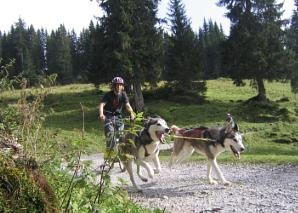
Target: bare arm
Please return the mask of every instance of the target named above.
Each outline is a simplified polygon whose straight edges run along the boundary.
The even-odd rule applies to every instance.
[[[129,102],[127,102],[126,105],[126,109],[129,113],[130,115],[130,117],[133,121],[135,118],[135,114]]]
[[[98,107],[99,111],[99,120],[100,118],[103,122],[105,120],[105,116],[103,112],[104,112],[104,107],[106,103],[105,102],[101,102]]]

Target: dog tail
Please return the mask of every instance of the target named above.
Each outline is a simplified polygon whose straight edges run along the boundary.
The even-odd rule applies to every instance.
[[[171,128],[171,132],[175,135],[179,134],[179,132],[180,128],[178,126],[174,125],[172,125]]]

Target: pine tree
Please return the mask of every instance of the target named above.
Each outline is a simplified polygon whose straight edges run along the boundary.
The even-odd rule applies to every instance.
[[[43,68],[44,61],[44,47],[42,43],[42,35],[38,29],[37,33],[31,24],[31,26],[28,30],[27,41],[28,39],[28,56],[26,68],[24,71],[25,77],[29,80],[30,84],[27,86],[32,86],[38,84],[39,82],[39,76],[43,74],[42,72]]]
[[[47,67],[47,61],[46,57],[47,47],[47,32],[46,30],[42,28],[43,29],[37,30],[37,36],[39,40],[40,44],[39,42],[40,45],[38,50],[36,50],[36,57],[38,57],[37,55],[39,54],[40,59],[36,59],[37,62],[35,63],[41,63],[38,66],[38,68],[39,74],[44,75],[46,73]]]
[[[13,66],[9,70],[9,77],[12,78],[21,75],[26,78],[27,82],[27,86],[34,86],[39,83],[40,77],[45,72],[43,72],[46,68],[46,60],[45,56],[46,48],[46,36],[44,30],[39,30],[36,32],[32,24],[28,29],[24,20],[18,18],[18,22],[11,26],[11,30],[6,34],[3,35],[1,39],[2,45],[2,51],[3,63],[8,64],[12,60],[14,61]]]
[[[89,26],[89,39],[87,33],[84,37],[86,38],[85,41],[87,60],[87,66],[86,68],[87,72],[88,80],[92,83],[97,87],[102,83],[105,83],[110,81],[110,73],[106,71],[105,67],[106,63],[105,61],[107,57],[104,53],[105,49],[104,48],[104,35],[103,28],[98,25],[98,23],[95,27],[92,21]]]
[[[26,23],[21,19],[19,19],[17,23],[16,22],[15,27],[12,26],[10,35],[9,36],[8,41],[10,41],[10,42],[9,46],[12,48],[8,57],[13,58],[16,60],[15,64],[14,69],[11,70],[10,76],[16,76],[22,73],[26,68],[25,66],[26,62],[25,60],[30,58],[26,56],[28,53],[26,37]]]
[[[23,77],[27,78],[28,86],[32,86],[39,82],[38,75],[40,75],[41,65],[41,60],[40,56],[41,46],[39,35],[35,31],[32,25],[28,28],[26,28],[26,23],[22,19],[18,19],[18,21],[15,25],[11,27],[11,31],[6,35],[3,36],[2,41],[2,55],[4,63],[9,63],[12,58],[15,62],[9,73],[10,78],[14,77],[18,75],[22,74]]]
[[[291,86],[292,90],[294,93],[298,93],[298,0],[295,0],[295,5],[296,9],[295,9],[293,14],[291,18],[291,24],[287,34],[288,42],[288,47],[292,50],[293,50],[296,55],[296,63],[290,78],[291,78]]]
[[[11,41],[12,41],[12,37],[11,34],[7,34],[5,32],[2,36],[1,41],[1,48],[2,46],[1,55],[2,61],[1,65],[9,64],[11,60],[15,60],[15,57],[13,57],[14,48]],[[13,76],[11,72],[9,74],[10,77]]]
[[[229,74],[237,85],[243,84],[243,79],[252,79],[252,84],[258,89],[258,95],[252,99],[259,101],[267,101],[266,92],[264,84],[264,80],[273,80],[286,79],[291,70],[291,65],[292,61],[290,53],[284,49],[284,32],[282,28],[286,22],[280,19],[282,14],[281,9],[283,4],[277,4],[275,0],[264,0],[260,1],[246,0],[220,0],[218,5],[225,6],[229,11],[227,15],[231,21],[231,28],[226,53],[226,61],[228,62]]]
[[[48,69],[48,74],[54,74],[54,73],[58,74],[58,76],[57,81],[62,84],[67,84],[72,82],[73,80],[72,66],[71,55],[71,41],[70,37],[65,28],[64,25],[60,25],[60,26],[56,32],[52,31],[52,32],[48,39],[47,57]]]
[[[226,40],[222,27],[219,28],[216,22],[213,23],[210,19],[208,25],[206,21],[204,18],[203,27],[199,29],[199,33],[198,36],[199,42],[200,56],[202,63],[203,75],[204,79],[212,79],[217,78],[223,75],[222,66],[222,47],[225,40]]]
[[[103,0],[100,4],[106,14],[101,19],[101,24],[104,34],[104,47],[105,65],[103,68],[108,75],[109,79],[117,75],[124,77],[129,87],[127,88],[133,88],[133,92],[135,100],[135,107],[137,111],[142,111],[144,107],[144,101],[141,89],[141,85],[146,81],[150,83],[156,83],[161,74],[161,67],[160,63],[161,57],[161,34],[155,26],[158,20],[156,16],[157,12],[158,0]]]
[[[170,11],[168,15],[170,22],[171,32],[167,39],[166,37],[167,42],[166,49],[166,58],[165,67],[166,79],[170,82],[177,82],[178,84],[174,86],[188,90],[193,88],[192,80],[197,80],[199,77],[201,72],[198,59],[198,50],[196,46],[196,37],[194,33],[191,28],[191,23],[186,15],[185,6],[183,5],[181,0],[170,0],[169,5]]]
[[[2,54],[3,50],[2,45],[2,39],[3,41],[2,37],[3,39],[2,33],[0,30],[0,59],[3,59]],[[0,65],[1,67],[1,62]]]

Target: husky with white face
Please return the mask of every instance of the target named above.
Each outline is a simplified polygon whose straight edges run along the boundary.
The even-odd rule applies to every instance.
[[[217,181],[213,179],[212,174],[212,169],[214,169],[217,176],[223,184],[230,185],[231,183],[225,179],[217,163],[217,156],[226,150],[231,151],[236,158],[240,159],[240,153],[245,150],[243,143],[243,139],[238,127],[238,126],[234,121],[231,115],[228,114],[227,125],[223,127],[211,127],[213,128],[201,127],[193,128],[189,129],[185,128],[180,128],[174,125],[171,128],[171,130],[174,135],[174,143],[173,150],[170,161],[169,166],[171,168],[173,164],[178,163],[184,160],[191,155],[195,151],[203,155],[208,159],[207,170],[207,176],[209,183],[213,184],[217,184]]]
[[[132,136],[131,134],[127,135],[124,143],[120,144],[119,149],[120,153],[124,154],[128,154],[133,156],[133,158],[124,158],[120,156],[120,157],[125,169],[128,171],[131,181],[134,187],[139,191],[141,191],[141,187],[137,185],[134,178],[133,167],[133,161],[135,161],[137,168],[137,173],[142,181],[147,182],[148,178],[142,175],[140,167],[142,167],[146,169],[149,178],[152,178],[161,171],[161,167],[159,157],[159,144],[164,142],[165,137],[164,135],[170,131],[170,129],[167,124],[165,120],[160,117],[151,117],[146,120],[144,127],[140,130],[136,136]],[[150,160],[154,165],[155,167],[154,170],[150,164]],[[130,146],[132,142],[134,144],[131,146]]]

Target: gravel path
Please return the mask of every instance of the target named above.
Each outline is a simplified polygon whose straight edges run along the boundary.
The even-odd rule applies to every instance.
[[[136,176],[137,183],[143,188],[143,193],[137,193],[130,183],[127,172],[121,174],[117,165],[112,171],[113,182],[120,178],[127,180],[128,187],[127,188],[133,201],[140,204],[145,207],[163,209],[167,212],[177,213],[200,212],[267,212],[298,212],[298,165],[272,165],[264,164],[260,165],[242,164],[221,164],[219,161],[219,165],[226,179],[234,183],[230,186],[225,186],[221,184],[215,185],[211,185],[207,182],[206,173],[206,163],[184,163],[175,165],[171,170],[167,168],[167,163],[163,161],[161,174],[157,175],[153,179],[146,183],[143,182]],[[97,155],[94,167],[96,168],[100,163]]]

